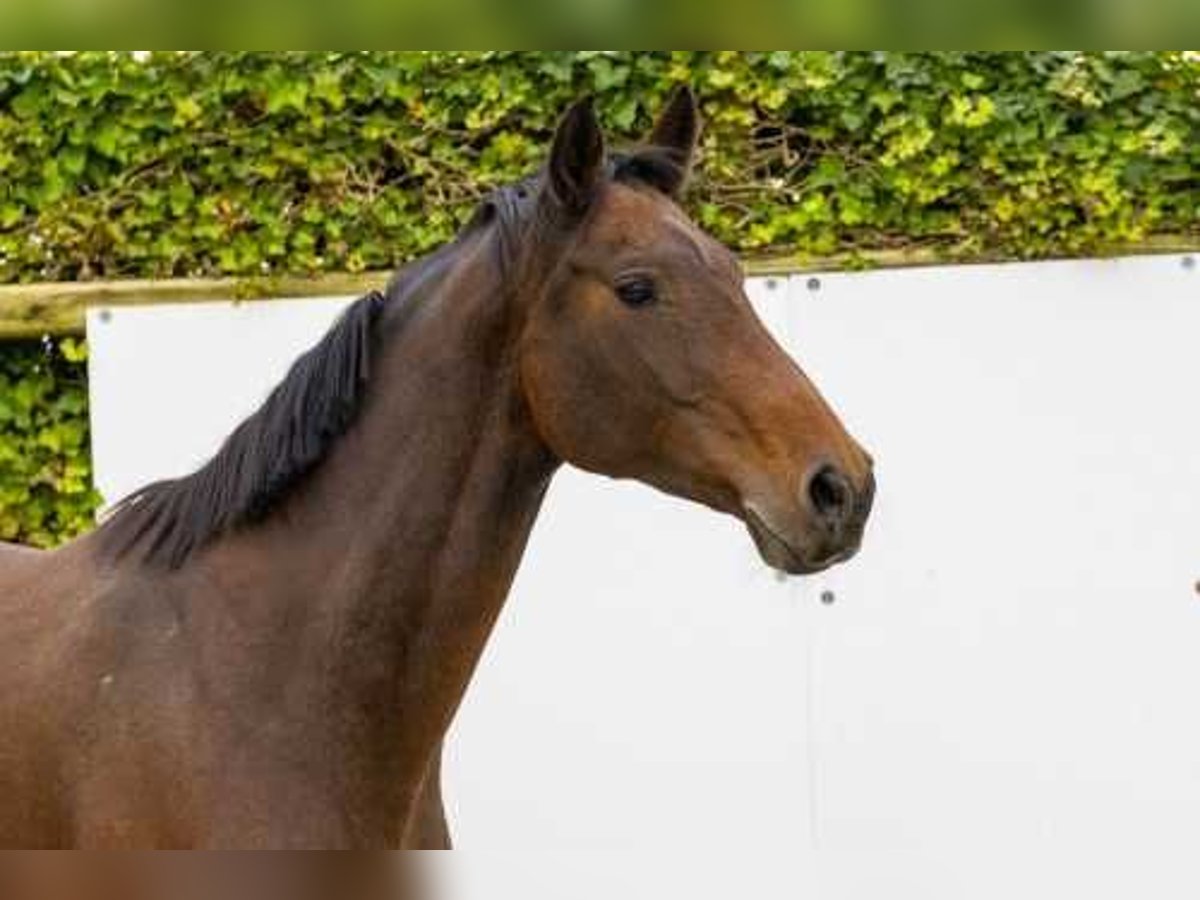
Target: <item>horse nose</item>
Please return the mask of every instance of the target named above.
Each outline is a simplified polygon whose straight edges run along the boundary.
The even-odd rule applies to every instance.
[[[835,466],[825,465],[818,469],[810,478],[805,490],[811,508],[817,519],[831,531],[838,532],[844,528],[854,513],[856,501],[853,485],[847,476]]]

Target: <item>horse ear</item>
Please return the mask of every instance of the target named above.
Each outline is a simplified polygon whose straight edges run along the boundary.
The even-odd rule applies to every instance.
[[[548,169],[550,189],[556,202],[571,214],[578,215],[586,211],[594,196],[604,165],[605,149],[603,135],[590,97],[574,104],[560,121],[553,142]]]
[[[692,166],[701,126],[698,101],[690,86],[684,84],[675,89],[653,130],[649,140],[650,146],[666,151],[674,163],[679,166],[679,175],[672,184],[663,185],[664,191],[675,196],[680,192]]]

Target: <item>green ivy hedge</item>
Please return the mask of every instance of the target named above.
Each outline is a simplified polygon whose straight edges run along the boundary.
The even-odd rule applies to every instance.
[[[80,342],[70,339],[57,343],[31,344],[21,343],[0,347],[0,541],[19,541],[46,547],[89,528],[97,500],[91,485],[84,350]]]
[[[701,170],[690,201],[699,220],[722,240],[745,253],[851,254],[866,249],[922,247],[952,258],[1026,258],[1110,251],[1160,233],[1200,234],[1200,61],[1185,52],[554,51],[90,52],[0,54],[0,282],[301,273],[389,268],[446,241],[486,190],[538,165],[558,113],[570,100],[591,91],[612,133],[629,140],[643,132],[670,85],[687,80],[699,90],[708,120]],[[75,344],[51,352],[23,347],[0,350],[0,536],[45,543],[77,531],[88,519],[85,411]]]
[[[721,239],[745,251],[798,250],[819,254],[864,247],[928,244],[959,255],[1043,256],[1138,240],[1156,231],[1196,230],[1200,152],[1200,64],[1179,52],[1043,52],[441,51],[218,53],[29,53],[0,55],[0,281],[183,276],[387,268],[445,241],[483,191],[538,164],[559,110],[583,92],[595,92],[608,125],[621,137],[641,134],[669,85],[686,79],[700,89],[708,119],[703,172],[693,199],[696,212]]]

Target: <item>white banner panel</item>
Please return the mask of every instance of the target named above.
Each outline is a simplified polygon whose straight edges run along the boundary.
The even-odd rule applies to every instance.
[[[781,583],[763,569],[740,525],[643,489],[565,471],[555,483],[510,602],[456,726],[448,756],[448,801],[469,874],[494,897],[561,898],[582,872],[580,858],[547,851],[586,848],[653,850],[594,864],[635,867],[593,883],[643,885],[620,896],[727,898],[739,872],[759,872],[754,897],[953,900],[1053,896],[1195,898],[1200,891],[1191,845],[1200,830],[1200,526],[1200,419],[1194,414],[1200,374],[1200,275],[1179,256],[1125,260],[923,269],[757,281],[750,288],[763,315],[877,458],[880,491],[864,554],[848,566],[818,578]],[[93,311],[89,318],[97,478],[106,500],[199,463],[329,322],[340,301]],[[703,853],[692,869],[673,850]],[[496,849],[539,850],[506,857]]]

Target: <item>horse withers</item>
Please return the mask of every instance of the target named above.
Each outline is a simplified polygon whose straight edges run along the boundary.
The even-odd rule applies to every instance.
[[[563,462],[605,475],[636,480],[742,519],[766,563],[788,573],[808,574],[847,559],[858,549],[873,495],[872,464],[794,361],[775,343],[746,300],[739,260],[690,221],[677,202],[691,164],[700,124],[695,99],[687,89],[677,92],[643,148],[609,154],[590,103],[577,104],[561,120],[543,172],[494,193],[453,243],[400,271],[385,290],[355,303],[199,472],[145,487],[121,504],[101,528],[50,554],[0,552],[0,846],[28,848],[387,849],[449,846],[438,787],[441,743],[499,613],[551,477]]]

